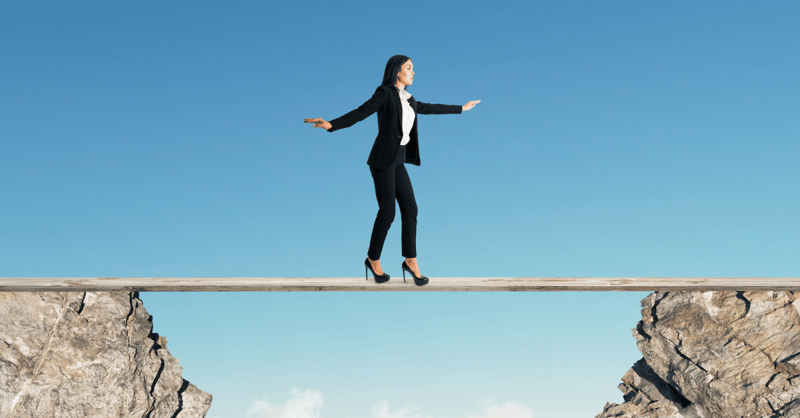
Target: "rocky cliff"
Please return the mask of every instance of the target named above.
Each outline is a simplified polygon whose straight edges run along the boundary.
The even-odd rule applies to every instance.
[[[166,338],[152,332],[153,323],[136,292],[0,292],[0,417],[8,418],[37,417],[81,418],[88,417],[122,417],[175,418],[204,417],[211,405],[211,395],[200,390],[181,377],[182,370],[177,359],[171,356],[166,346]]]
[[[608,403],[596,418],[626,417],[649,418],[757,418],[800,417],[800,300],[800,292],[778,291],[738,292],[710,292],[658,292],[651,294],[642,301],[642,319],[632,333],[643,356],[623,377],[619,389],[624,393],[622,405]]]

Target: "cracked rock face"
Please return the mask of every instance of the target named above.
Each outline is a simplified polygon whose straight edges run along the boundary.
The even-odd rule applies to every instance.
[[[88,417],[126,417],[175,418],[204,417],[211,405],[211,395],[200,390],[182,378],[178,359],[172,357],[166,347],[166,338],[152,332],[152,318],[145,310],[137,292],[0,292],[0,417],[10,418],[35,417],[81,418]]]
[[[632,333],[643,356],[623,377],[619,388],[624,394],[624,403],[620,405],[609,403],[595,418],[627,417],[648,418],[761,418],[800,417],[800,299],[800,292],[780,291],[758,291],[752,292],[710,291],[706,292],[658,292],[648,295],[642,302],[642,319]]]

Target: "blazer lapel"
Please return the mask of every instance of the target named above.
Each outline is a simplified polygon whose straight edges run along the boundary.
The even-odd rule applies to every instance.
[[[394,101],[397,109],[396,113],[400,136],[403,134],[403,117],[402,113],[403,109],[402,100],[399,90],[394,86],[391,87],[394,92]],[[416,101],[412,95],[408,100],[409,104],[416,115],[417,115],[417,105]],[[414,124],[416,125],[416,116]]]
[[[397,119],[401,136],[402,134],[402,105],[399,91],[395,86],[391,86],[394,93],[395,100]]]

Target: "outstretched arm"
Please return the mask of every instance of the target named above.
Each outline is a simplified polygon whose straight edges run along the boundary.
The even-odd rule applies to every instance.
[[[329,122],[332,126],[327,130],[330,132],[349,127],[373,114],[382,106],[386,99],[385,89],[380,85],[376,90],[372,97],[356,109],[340,117]]]
[[[462,106],[455,105],[433,104],[426,103],[418,101],[416,103],[416,114],[460,114],[462,111]]]
[[[417,108],[416,110],[418,114],[459,114],[474,107],[480,100],[476,101],[471,101],[463,106],[454,105],[432,104],[417,101]]]

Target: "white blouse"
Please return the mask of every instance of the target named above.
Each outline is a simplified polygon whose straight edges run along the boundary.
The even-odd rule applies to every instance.
[[[410,134],[415,118],[415,113],[408,101],[411,96],[412,95],[403,89],[398,88],[401,100],[402,108],[402,124],[403,136],[400,145],[406,145],[410,140]]]

